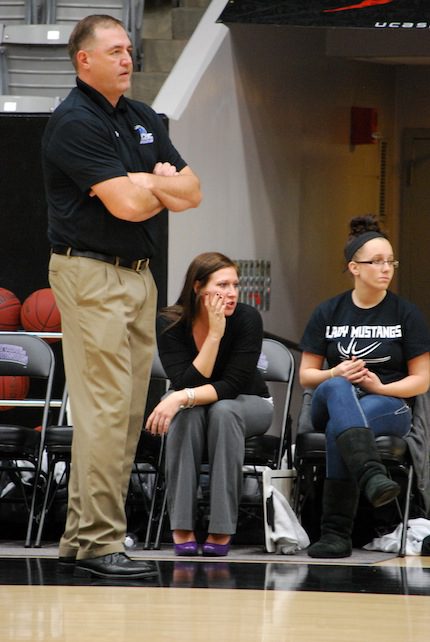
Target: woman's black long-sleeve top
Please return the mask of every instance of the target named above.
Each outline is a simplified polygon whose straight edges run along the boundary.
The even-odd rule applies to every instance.
[[[157,340],[160,358],[173,389],[178,390],[188,387],[193,388],[210,383],[215,389],[219,400],[236,398],[240,394],[248,394],[269,397],[267,386],[257,366],[260,357],[263,337],[263,326],[261,316],[256,309],[246,304],[238,303],[234,313],[226,319],[226,327],[221,342],[211,378],[206,378],[194,367],[193,362],[198,353],[191,331],[183,322],[172,325],[172,321],[161,313],[157,319]]]

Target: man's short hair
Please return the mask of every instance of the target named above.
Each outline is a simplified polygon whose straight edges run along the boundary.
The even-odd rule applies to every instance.
[[[68,52],[74,67],[77,68],[76,54],[95,37],[95,29],[99,26],[106,28],[118,26],[126,29],[121,21],[111,16],[102,14],[94,14],[85,17],[78,22],[74,28],[69,38],[68,47]]]

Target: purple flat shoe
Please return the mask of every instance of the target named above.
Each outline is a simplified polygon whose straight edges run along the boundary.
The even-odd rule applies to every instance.
[[[176,556],[198,556],[198,544],[195,540],[182,543],[174,543],[174,551]]]
[[[222,557],[227,556],[230,548],[230,541],[225,544],[219,544],[208,542],[203,543],[202,551],[203,555],[213,557]]]

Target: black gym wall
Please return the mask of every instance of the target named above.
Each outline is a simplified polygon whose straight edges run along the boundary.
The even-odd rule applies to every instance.
[[[41,163],[41,138],[50,114],[18,114],[0,113],[0,286],[11,290],[22,301],[35,290],[48,287],[48,267],[50,250],[47,237],[47,214]],[[157,284],[159,296],[159,308],[167,303],[167,269],[168,215],[166,211],[159,215],[160,223],[160,252],[151,262],[151,269]],[[62,369],[62,359],[60,343],[52,344],[58,363],[54,394],[60,396],[63,384]],[[0,416],[0,421],[6,420],[6,416],[17,411],[7,411]]]

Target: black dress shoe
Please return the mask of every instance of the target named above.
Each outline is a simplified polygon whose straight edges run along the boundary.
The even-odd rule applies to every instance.
[[[59,556],[57,564],[57,571],[60,573],[73,573],[75,568],[76,556]]]
[[[148,562],[131,560],[123,551],[94,558],[89,558],[80,560],[76,560],[75,569],[75,576],[90,576],[95,575],[99,577],[112,578],[146,578],[152,577],[158,574],[154,565]]]

